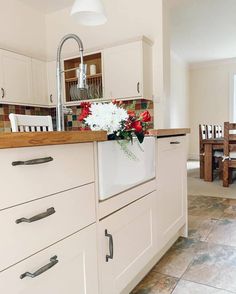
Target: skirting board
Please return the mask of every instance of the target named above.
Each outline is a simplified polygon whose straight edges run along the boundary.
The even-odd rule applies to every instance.
[[[188,154],[188,160],[197,160],[198,162],[199,158],[199,154]]]

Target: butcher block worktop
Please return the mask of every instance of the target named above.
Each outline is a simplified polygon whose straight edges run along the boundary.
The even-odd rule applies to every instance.
[[[10,148],[27,147],[39,146],[54,145],[70,144],[79,143],[99,141],[107,141],[107,133],[103,131],[67,131],[65,132],[40,132],[18,133],[0,133],[0,149]],[[177,129],[157,129],[149,130],[149,135],[157,137],[163,137],[183,135],[190,133],[190,129],[186,128],[181,128]]]
[[[107,133],[103,131],[68,131],[64,132],[38,132],[20,133],[0,133],[0,149],[10,148],[27,147],[39,146],[52,145],[56,145],[69,144],[89,142],[98,141],[107,141]]]
[[[174,129],[153,129],[148,131],[149,135],[155,136],[158,137],[163,137],[174,136],[185,135],[190,133],[190,129],[188,128],[178,128]]]

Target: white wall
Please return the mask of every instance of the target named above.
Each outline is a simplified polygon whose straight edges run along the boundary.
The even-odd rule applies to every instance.
[[[232,73],[236,71],[236,60],[224,60],[216,62],[209,62],[193,65],[190,69],[190,119],[191,127],[190,148],[189,153],[191,158],[198,158],[199,151],[198,150],[199,139],[198,134],[198,125],[203,123],[210,124],[222,124],[226,121],[230,120],[229,116],[230,102],[230,95],[231,91],[230,87],[231,83],[230,81]]]
[[[1,48],[10,50],[26,55],[42,59],[46,59],[46,37],[45,16],[41,13],[35,10],[30,8],[17,0],[9,0],[5,1],[1,0],[0,19],[0,46]]]
[[[108,44],[144,35],[151,39],[154,42],[153,51],[154,64],[153,62],[154,74],[155,116],[155,126],[163,126],[164,119],[162,109],[165,102],[165,97],[168,96],[169,78],[169,58],[170,53],[169,46],[168,15],[168,8],[166,5],[167,1],[163,0],[149,0],[148,2],[141,0],[103,0],[107,13],[108,21],[105,25],[96,27],[86,27],[78,25],[70,15],[70,8],[61,10],[46,16],[47,40],[47,57],[52,60],[55,59],[57,46],[60,40],[65,34],[72,33],[78,34],[84,42],[85,49],[100,48]],[[76,47],[72,40],[65,47],[63,51],[65,57],[77,54]],[[127,64],[128,67],[128,59]]]
[[[182,128],[189,127],[189,76],[188,65],[180,58],[173,52],[171,52],[171,79],[170,96],[167,101],[165,113],[166,127],[175,128]]]
[[[86,49],[100,48],[111,43],[122,41],[144,35],[151,39],[154,43],[153,50],[153,69],[154,101],[155,109],[154,114],[156,127],[165,127],[165,114],[166,102],[169,96],[170,90],[170,62],[169,27],[169,16],[168,1],[164,0],[149,0],[148,2],[141,0],[103,0],[107,12],[108,20],[106,25],[95,27],[86,27],[78,25],[70,15],[71,7],[45,15],[27,6],[18,0],[2,1],[0,13],[0,47],[4,49],[8,49],[19,53],[41,59],[55,60],[58,45],[61,38],[68,33],[75,33],[79,35],[83,41]],[[77,54],[76,47],[72,40],[65,45],[64,51],[64,56],[71,56]]]

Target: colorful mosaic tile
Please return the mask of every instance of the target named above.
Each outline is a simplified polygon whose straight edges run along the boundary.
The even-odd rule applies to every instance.
[[[34,107],[24,106],[14,105],[10,105],[0,104],[0,132],[11,132],[11,127],[9,119],[9,114],[12,113],[30,115],[51,115],[51,112],[52,110],[48,108]]]
[[[12,113],[28,115],[52,115],[54,125],[55,127],[56,109],[52,108],[32,107],[28,106],[10,105],[0,104],[0,132],[10,132],[11,128],[9,118],[9,114]],[[142,111],[147,110],[150,112],[152,119],[148,127],[153,129],[153,102],[148,100],[138,100],[124,101],[123,104],[125,109],[133,110],[137,112],[137,114],[141,113]],[[79,118],[81,111],[81,106],[73,106],[72,109],[73,115],[67,115],[65,119],[65,125],[67,130],[71,130],[75,131],[80,129],[82,126],[81,121],[80,123]]]
[[[138,114],[146,110],[150,111],[151,117],[151,121],[148,126],[148,128],[152,128],[154,127],[153,118],[153,112],[154,114],[153,107],[153,103],[152,101],[141,99],[143,100],[138,100],[124,101],[123,103],[123,107],[128,110],[134,110]],[[81,122],[79,121],[79,117],[81,112],[81,108],[78,106],[73,106],[72,109],[73,115],[68,115],[66,118],[66,126],[69,131],[73,126],[73,130],[79,130],[82,126]]]

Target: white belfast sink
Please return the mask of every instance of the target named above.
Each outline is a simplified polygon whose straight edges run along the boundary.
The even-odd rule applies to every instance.
[[[136,156],[136,160],[128,157],[117,141],[98,142],[98,165],[99,187],[99,199],[104,200],[142,183],[152,179],[155,177],[155,137],[145,137],[144,141],[140,146],[135,137],[133,144],[128,143],[128,149]]]

